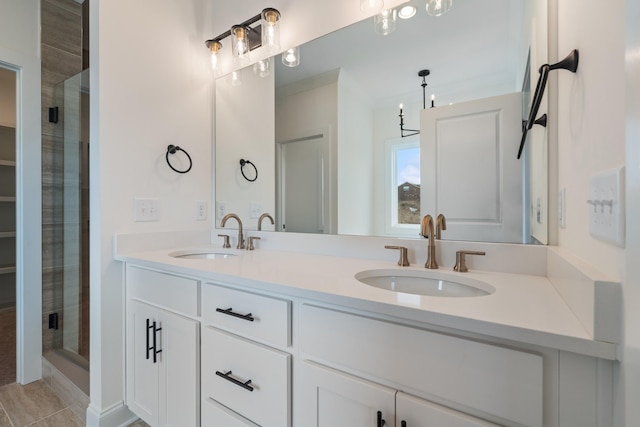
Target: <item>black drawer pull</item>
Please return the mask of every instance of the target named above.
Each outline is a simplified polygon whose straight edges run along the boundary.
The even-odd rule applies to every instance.
[[[401,427],[407,427],[407,422],[404,420],[402,420],[401,423]]]
[[[162,349],[158,350],[157,347],[157,332],[161,331],[163,327],[157,328],[156,327],[156,321],[154,321],[152,326],[153,326],[154,331],[153,340],[153,363],[157,363],[157,354],[162,352]]]
[[[150,360],[148,359],[150,358],[149,351],[153,349],[154,348],[150,347],[149,329],[151,328],[150,324],[150,320],[148,317],[146,320],[146,360]]]
[[[228,315],[239,318],[249,321],[253,322],[255,320],[251,313],[244,315],[237,313],[233,312],[231,308],[226,309],[216,308],[216,312],[222,313]]]
[[[384,419],[382,419],[382,413],[381,411],[377,411],[377,427],[383,427],[385,424],[386,423]]]
[[[251,392],[255,389],[253,387],[249,385],[252,381],[253,380],[249,380],[245,382],[244,383],[232,377],[231,378],[232,371],[229,371],[225,373],[219,372],[221,371],[216,371],[216,375],[221,377]]]

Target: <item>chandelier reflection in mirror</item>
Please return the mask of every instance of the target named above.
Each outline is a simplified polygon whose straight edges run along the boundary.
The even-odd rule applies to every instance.
[[[276,52],[280,49],[279,22],[281,15],[279,11],[273,8],[266,8],[260,13],[237,25],[233,25],[230,30],[223,33],[211,39],[206,40],[205,44],[209,50],[211,55],[211,65],[215,73],[220,69],[220,53],[223,47],[222,40],[231,36],[233,62],[235,66],[243,66],[250,61],[249,53],[253,50],[260,47],[264,47],[268,53],[272,53]],[[259,22],[260,24],[254,25]]]
[[[404,121],[403,104],[400,104],[400,115],[399,113],[400,121],[401,137],[403,138],[419,134],[421,130],[413,129],[408,129],[404,128]],[[423,94],[423,109],[426,109],[426,88],[427,84],[426,81],[426,77],[430,75],[430,70],[426,69],[418,71],[418,76],[422,77],[422,81],[421,85]],[[435,95],[431,94],[431,108],[435,107]]]

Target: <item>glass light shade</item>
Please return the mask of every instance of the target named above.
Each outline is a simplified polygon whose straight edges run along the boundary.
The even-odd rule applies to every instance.
[[[290,67],[294,67],[300,64],[300,54],[299,47],[295,47],[285,50],[282,55],[282,61],[283,65]]]
[[[242,79],[241,70],[237,70],[230,73],[229,78],[229,83],[233,86],[240,86],[242,83]]]
[[[253,65],[253,72],[260,77],[266,77],[270,75],[271,63],[270,57],[265,59],[257,62]]]
[[[396,26],[397,14],[395,9],[391,9],[389,10],[385,10],[378,14],[374,16],[375,33],[382,35],[387,35],[391,33],[395,30]]]
[[[219,60],[219,54],[221,47],[222,49],[222,45],[219,41],[211,40],[207,40],[206,44],[210,51],[211,57],[211,66],[214,72],[218,70]]]
[[[277,52],[280,48],[280,27],[278,23],[280,17],[280,13],[276,9],[269,8],[262,10],[261,19],[262,47],[266,48],[268,52]]]
[[[360,0],[360,7],[361,11],[366,12],[375,12],[379,11],[383,8],[384,4],[383,0]]]
[[[248,32],[246,28],[242,26],[234,26],[231,28],[232,46],[232,52],[235,65],[244,65],[249,62],[249,47]]]
[[[398,13],[398,17],[402,19],[409,19],[413,17],[417,13],[417,9],[415,6],[411,5],[406,5],[401,7]]]
[[[426,9],[428,14],[434,16],[439,16],[447,12],[451,8],[453,0],[428,0],[426,5]]]

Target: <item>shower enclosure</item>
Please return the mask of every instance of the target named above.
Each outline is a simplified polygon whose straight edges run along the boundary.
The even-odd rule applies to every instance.
[[[89,160],[89,68],[57,85],[54,92],[55,106],[49,111],[49,120],[54,123],[54,138],[56,145],[53,154],[53,187],[51,192],[53,211],[53,253],[55,275],[52,300],[53,307],[49,307],[49,327],[52,331],[52,343],[45,353],[47,359],[77,385],[88,392],[89,343]]]

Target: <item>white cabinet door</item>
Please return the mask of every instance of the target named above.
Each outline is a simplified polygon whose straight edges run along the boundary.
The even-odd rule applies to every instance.
[[[301,376],[302,387],[301,394],[301,419],[306,426],[321,427],[370,427],[393,426],[395,417],[395,390],[390,389],[343,373],[308,362],[303,362]]]
[[[127,393],[126,402],[129,409],[153,427],[158,425],[158,395],[159,379],[157,363],[154,364],[149,348],[152,344],[151,331],[147,326],[147,321],[151,322],[157,315],[158,309],[136,301],[128,301],[127,314],[126,349],[126,366],[127,370],[126,383]]]
[[[396,427],[498,427],[498,425],[484,421],[442,406],[399,392],[396,394]]]
[[[435,216],[441,213],[446,216],[447,229],[442,238],[455,240],[494,241],[519,243],[523,241],[522,222],[522,162],[516,158],[521,135],[521,93],[515,93],[434,108],[424,109],[421,113],[421,213]]]
[[[127,391],[126,402],[130,409],[151,426],[198,426],[199,402],[199,322],[179,316],[134,300],[129,300],[127,309],[126,356],[127,373],[126,384]]]

